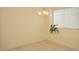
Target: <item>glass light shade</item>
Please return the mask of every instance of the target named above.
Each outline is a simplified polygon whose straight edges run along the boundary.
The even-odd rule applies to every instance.
[[[39,12],[38,11],[38,15],[41,15],[43,13]]]
[[[46,15],[46,11],[43,11],[43,14]]]
[[[43,10],[43,11],[38,12],[38,15],[48,15],[49,14],[48,11]]]
[[[46,12],[46,16],[47,15],[50,13]]]

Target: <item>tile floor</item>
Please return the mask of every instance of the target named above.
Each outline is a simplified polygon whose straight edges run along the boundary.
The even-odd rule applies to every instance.
[[[58,44],[47,40],[43,40],[43,41],[38,42],[27,45],[13,49],[10,51],[76,51],[76,49],[69,48],[69,47]]]

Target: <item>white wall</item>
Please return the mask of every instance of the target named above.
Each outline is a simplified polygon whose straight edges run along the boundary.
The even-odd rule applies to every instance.
[[[42,17],[43,16],[38,16],[37,12],[38,13],[39,10],[40,12],[41,8],[0,8],[0,13],[1,11],[0,16],[0,27],[1,25],[0,29],[0,33],[1,31],[0,36],[3,38],[0,38],[0,40],[1,44],[0,42],[1,47],[0,50],[6,50],[18,47],[23,45],[28,44],[42,40],[44,40],[44,21]]]

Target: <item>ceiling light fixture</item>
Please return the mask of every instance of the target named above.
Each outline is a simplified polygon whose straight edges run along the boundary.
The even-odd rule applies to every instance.
[[[43,10],[38,12],[38,15],[48,15],[49,14],[47,10],[44,8],[43,9]]]

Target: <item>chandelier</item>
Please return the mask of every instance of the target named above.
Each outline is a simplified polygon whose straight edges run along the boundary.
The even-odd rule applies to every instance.
[[[48,15],[49,14],[47,10],[44,8],[43,7],[42,11],[40,11],[39,10],[38,15]]]

